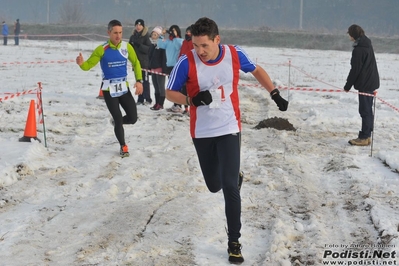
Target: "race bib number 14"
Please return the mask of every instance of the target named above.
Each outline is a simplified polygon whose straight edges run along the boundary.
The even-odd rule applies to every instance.
[[[111,97],[119,97],[127,93],[128,92],[128,88],[126,78],[119,78],[121,79],[117,79],[103,80],[103,88],[107,88],[108,87]]]

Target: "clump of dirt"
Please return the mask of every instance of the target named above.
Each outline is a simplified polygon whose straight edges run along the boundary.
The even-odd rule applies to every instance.
[[[283,118],[273,117],[274,118],[270,118],[260,121],[256,127],[255,125],[255,129],[268,128],[273,128],[279,130],[296,131],[296,129],[288,120]]]

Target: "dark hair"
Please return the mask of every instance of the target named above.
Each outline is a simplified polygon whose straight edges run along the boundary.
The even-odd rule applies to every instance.
[[[364,30],[358,25],[354,24],[352,25],[348,28],[348,32],[347,33],[356,40],[360,37],[365,35],[365,34]]]
[[[206,17],[203,17],[199,19],[195,22],[196,23],[191,25],[191,32],[193,36],[208,36],[210,40],[214,40],[214,39],[219,33],[218,27],[215,21]]]
[[[108,24],[108,31],[111,31],[112,30],[114,26],[122,26],[121,22],[117,20],[111,20]]]
[[[181,31],[178,25],[173,25],[171,26],[170,26],[169,30],[169,34],[172,35],[175,37],[181,38]],[[177,36],[174,36],[173,32],[173,29],[175,29],[177,33]]]

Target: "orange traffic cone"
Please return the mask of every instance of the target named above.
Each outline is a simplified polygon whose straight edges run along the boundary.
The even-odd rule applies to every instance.
[[[25,128],[24,135],[23,137],[18,140],[21,142],[30,142],[31,140],[31,138],[34,138],[36,140],[40,141],[37,137],[36,121],[35,108],[35,101],[33,100],[31,100]]]
[[[100,87],[99,94],[96,98],[99,99],[103,99],[104,98],[102,89]]]

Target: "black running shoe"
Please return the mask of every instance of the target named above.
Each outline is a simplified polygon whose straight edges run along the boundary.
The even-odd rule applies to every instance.
[[[239,175],[238,188],[240,191],[243,182],[244,176],[244,175],[243,171],[240,171]]]
[[[240,264],[245,261],[241,253],[241,244],[238,242],[229,242],[227,251],[229,255],[229,262],[232,264]]]

